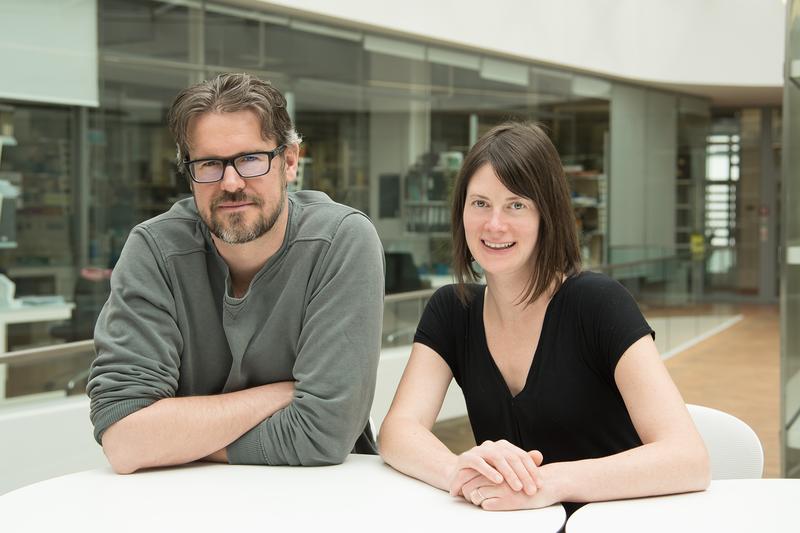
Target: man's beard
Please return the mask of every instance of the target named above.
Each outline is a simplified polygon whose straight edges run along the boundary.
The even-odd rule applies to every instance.
[[[225,191],[212,200],[208,214],[198,209],[204,222],[212,234],[227,244],[244,244],[255,240],[267,233],[273,228],[283,211],[286,197],[286,186],[284,182],[279,200],[273,211],[266,216],[261,211],[265,201],[256,196],[248,196],[243,190],[233,193]],[[251,202],[259,211],[258,218],[248,226],[245,222],[245,213],[237,212],[226,215],[221,215],[217,212],[217,208],[220,204],[228,202],[246,202]]]

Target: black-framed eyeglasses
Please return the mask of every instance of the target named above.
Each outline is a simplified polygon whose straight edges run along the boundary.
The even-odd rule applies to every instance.
[[[227,165],[232,165],[241,178],[255,178],[269,173],[272,161],[286,149],[286,145],[281,145],[270,151],[263,151],[240,155],[234,158],[226,159],[199,159],[185,162],[192,180],[198,183],[212,183],[222,180]]]

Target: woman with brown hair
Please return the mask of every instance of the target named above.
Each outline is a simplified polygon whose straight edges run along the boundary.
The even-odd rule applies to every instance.
[[[399,470],[489,510],[536,508],[559,502],[577,503],[706,489],[710,476],[708,455],[680,396],[663,365],[653,340],[654,334],[630,294],[619,283],[601,274],[581,271],[578,242],[567,182],[556,150],[540,126],[508,122],[491,130],[471,149],[456,180],[453,196],[452,225],[456,284],[443,287],[432,296],[419,323],[410,359],[378,439],[383,460]],[[457,456],[430,432],[453,377],[463,391],[474,436],[479,445]],[[476,262],[483,270],[487,284],[477,284]]]

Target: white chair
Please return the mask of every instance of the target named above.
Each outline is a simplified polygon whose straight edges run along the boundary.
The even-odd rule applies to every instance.
[[[687,408],[707,448],[710,458],[712,480],[723,479],[762,478],[764,460],[762,446],[756,433],[744,422],[736,417],[722,411],[707,407],[697,405],[687,404]]]
[[[378,432],[373,419],[371,415],[368,420],[368,426],[370,431],[372,435],[372,438],[377,441],[377,438]]]

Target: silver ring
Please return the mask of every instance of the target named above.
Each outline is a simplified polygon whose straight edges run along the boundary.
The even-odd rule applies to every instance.
[[[481,498],[477,505],[481,505],[487,498],[481,493],[480,488],[481,487],[479,487],[475,489],[475,491],[480,498]]]

